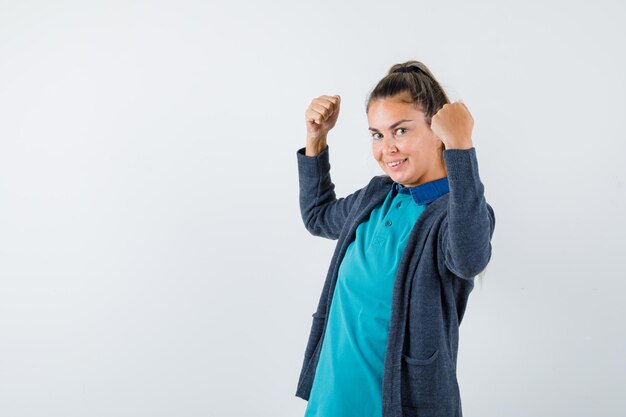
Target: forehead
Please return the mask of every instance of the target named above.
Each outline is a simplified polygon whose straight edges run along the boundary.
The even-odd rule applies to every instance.
[[[417,107],[411,102],[408,101],[406,96],[395,96],[393,97],[379,99],[371,101],[368,111],[367,116],[369,122],[372,127],[384,127],[398,120],[405,119],[415,120],[419,122],[425,120],[425,115],[421,108]],[[378,124],[382,124],[382,126],[374,126]]]

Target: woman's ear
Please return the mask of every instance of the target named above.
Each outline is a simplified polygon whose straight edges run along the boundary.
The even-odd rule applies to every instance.
[[[445,152],[445,145],[442,140],[441,142],[440,151],[441,160],[445,167],[444,150]]]

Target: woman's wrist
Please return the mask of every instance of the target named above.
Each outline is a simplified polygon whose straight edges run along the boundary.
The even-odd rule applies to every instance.
[[[453,149],[466,150],[470,149],[470,148],[474,147],[473,141],[471,137],[468,139],[460,140],[445,144],[445,150]]]
[[[325,149],[327,145],[327,138],[325,137],[314,139],[307,137],[305,155],[313,157],[318,155],[321,151]]]

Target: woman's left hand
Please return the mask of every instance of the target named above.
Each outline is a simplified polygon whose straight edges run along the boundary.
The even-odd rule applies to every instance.
[[[445,149],[468,149],[473,147],[473,143],[471,138],[474,121],[468,109],[462,101],[445,104],[431,119],[431,129],[445,145]]]

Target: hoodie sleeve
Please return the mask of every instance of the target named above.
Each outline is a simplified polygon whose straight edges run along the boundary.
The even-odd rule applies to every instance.
[[[486,267],[491,257],[491,240],[495,226],[495,213],[484,197],[484,187],[480,179],[476,154],[476,148],[467,149],[454,149],[444,150],[444,155],[449,185],[449,195],[447,215],[442,224],[439,236],[440,245],[447,268],[456,275],[465,279],[472,279]]]
[[[335,186],[331,180],[330,174],[329,149],[328,144],[317,156],[306,156],[304,147],[297,150],[297,156],[299,179],[299,200],[301,215],[306,229],[313,235],[335,240],[337,239],[348,218],[349,213],[362,189],[342,198],[337,198],[334,190]]]

